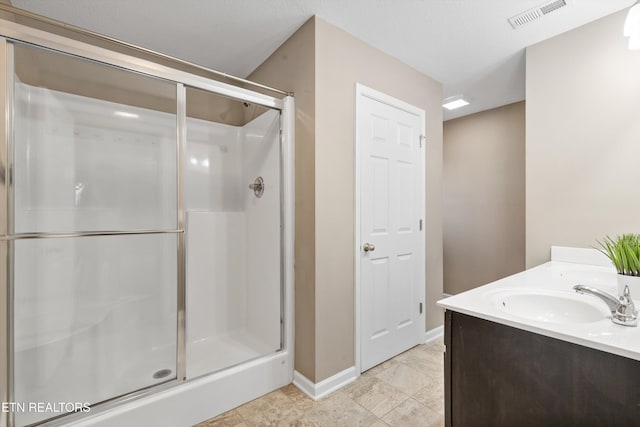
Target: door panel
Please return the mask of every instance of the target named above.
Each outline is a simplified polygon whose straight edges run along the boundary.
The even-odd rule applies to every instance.
[[[389,311],[388,302],[386,291],[389,285],[389,261],[387,257],[376,259],[371,261],[372,278],[371,283],[373,290],[371,293],[372,301],[372,309],[380,315],[372,318],[371,326],[372,336],[378,337],[383,335],[389,333],[388,326]]]
[[[372,171],[371,188],[372,193],[371,198],[373,205],[371,211],[373,217],[373,221],[370,233],[379,235],[388,233],[389,225],[389,163],[388,159],[372,157],[371,162]]]
[[[393,295],[396,297],[395,325],[399,328],[409,325],[413,320],[416,309],[414,302],[416,297],[413,287],[415,281],[413,277],[414,265],[414,261],[413,254],[403,254],[397,256],[396,271],[396,276],[398,292]]]
[[[424,116],[395,107],[390,103],[376,100],[361,94],[358,106],[358,126],[360,173],[360,244],[361,370],[366,370],[419,343],[424,331],[424,316],[420,311],[424,290],[424,236],[419,226],[422,215],[423,193],[424,189],[423,172],[424,159],[420,141]],[[365,243],[373,245],[374,249],[365,251]]]

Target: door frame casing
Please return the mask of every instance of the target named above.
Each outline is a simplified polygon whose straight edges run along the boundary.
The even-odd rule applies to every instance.
[[[360,276],[361,262],[361,239],[360,222],[361,184],[360,180],[361,166],[361,154],[359,125],[360,115],[362,111],[362,101],[365,97],[388,105],[419,117],[421,125],[420,137],[426,135],[426,114],[425,110],[356,82],[355,87],[355,111],[354,118],[355,122],[354,165],[354,186],[355,190],[354,205],[354,226],[355,230],[354,253],[354,363],[357,377],[361,375],[361,280]],[[421,230],[423,237],[420,241],[422,258],[421,267],[423,274],[423,284],[419,290],[417,303],[422,302],[424,308],[419,316],[419,320],[422,324],[421,333],[417,338],[416,345],[420,342],[425,333],[426,297],[426,208],[425,204],[426,198],[426,140],[422,147],[420,159],[421,174],[420,195],[418,199],[420,216],[423,225]]]

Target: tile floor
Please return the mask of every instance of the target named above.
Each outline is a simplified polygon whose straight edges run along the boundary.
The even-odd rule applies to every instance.
[[[418,346],[363,373],[358,380],[320,400],[314,401],[291,384],[212,419],[200,423],[196,427],[259,426],[317,426],[321,427],[354,426],[396,426],[409,427],[414,426],[427,427],[444,425],[444,414],[443,341],[440,339],[428,344]]]

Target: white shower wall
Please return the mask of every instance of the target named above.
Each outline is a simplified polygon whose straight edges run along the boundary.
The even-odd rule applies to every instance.
[[[280,323],[282,295],[281,286],[281,237],[280,160],[279,140],[280,125],[279,114],[273,110],[260,116],[243,127],[241,134],[245,150],[243,160],[244,182],[252,183],[257,175],[265,179],[265,191],[262,198],[256,198],[252,191],[244,191],[244,196],[247,230],[247,283],[252,296],[247,299],[247,328],[273,348],[275,343],[279,349],[281,337]]]
[[[211,212],[243,212],[243,201],[241,189],[242,179],[242,146],[239,135],[241,128],[233,126],[191,118],[187,118],[187,142],[184,163],[185,196],[184,200],[186,212],[200,211]]]
[[[269,111],[242,127],[237,127],[188,118],[185,163],[185,193],[187,256],[186,286],[187,300],[187,377],[191,378],[216,371],[278,350],[281,346],[280,318],[281,314],[280,249],[280,201],[279,112]],[[265,181],[265,193],[258,199],[248,187],[260,175]]]

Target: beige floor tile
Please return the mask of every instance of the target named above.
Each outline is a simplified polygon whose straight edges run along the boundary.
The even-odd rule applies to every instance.
[[[376,377],[362,377],[345,388],[344,391],[350,398],[378,417],[381,417],[410,397],[409,396],[387,383]]]
[[[430,385],[438,384],[439,385],[444,385],[444,367],[438,367],[433,365],[431,366],[423,366],[420,371],[427,375],[432,379]]]
[[[440,367],[444,367],[444,353],[434,353],[426,351],[423,352],[426,353],[430,355],[431,357],[429,360],[436,365]]]
[[[222,414],[212,419],[200,423],[195,427],[244,427],[248,426],[236,410],[232,410]]]
[[[297,417],[293,415],[269,424],[264,423],[256,424],[256,427],[261,427],[265,426],[274,427],[321,427],[317,423],[312,420],[305,418],[305,416]]]
[[[442,415],[422,405],[413,399],[409,399],[383,417],[383,421],[393,427],[427,427],[443,425],[444,420]]]
[[[388,360],[362,373],[362,376],[375,376],[382,372],[383,371],[392,367],[396,365],[399,362],[394,358],[389,360]]]
[[[418,392],[412,396],[416,401],[437,412],[444,415],[444,384],[440,383],[436,383],[426,387]]]
[[[417,346],[400,354],[393,358],[397,361],[402,362],[409,360],[420,359],[429,360],[433,357],[433,353],[427,351],[421,346]]]
[[[428,373],[434,381],[435,382],[439,384],[444,384],[444,369],[439,369],[441,370],[434,370],[428,371]]]
[[[398,363],[402,363],[427,375],[435,380],[439,380],[444,374],[444,364],[442,354],[433,353],[423,350],[418,349],[407,352],[397,357]]]
[[[441,355],[444,355],[446,349],[443,343],[442,345],[425,345],[423,351]]]
[[[444,365],[442,359],[441,361],[442,356],[434,353],[419,349],[414,349],[397,356],[396,360],[400,363],[411,364],[416,364],[420,366],[438,367],[442,367]]]
[[[442,364],[444,359],[444,352],[430,346],[424,345],[420,345],[402,354],[397,356],[397,357],[401,359],[407,356],[412,356],[417,357],[436,362]]]
[[[316,406],[321,401],[315,401],[299,389],[293,384],[290,384],[280,389],[285,395],[291,399],[296,406],[304,412],[306,412]]]
[[[426,373],[402,363],[397,363],[397,364],[379,373],[376,377],[382,380],[408,395],[412,395],[428,385],[434,380]]]
[[[441,378],[444,378],[444,368],[425,361],[414,361],[410,362],[402,362],[402,363],[420,372],[424,375],[430,378],[431,382],[441,382]]]
[[[277,390],[237,408],[238,412],[247,423],[251,426],[264,426],[291,425],[303,415],[303,411],[296,406],[290,398],[285,395],[282,391]]]
[[[375,415],[364,408],[351,399],[342,391],[333,392],[330,397],[322,401],[314,408],[305,414],[301,421],[308,423],[313,423],[319,427],[354,426],[371,426],[379,421]]]
[[[424,345],[419,347],[420,351],[425,353],[431,356],[437,361],[441,363],[443,363],[445,351],[444,350],[444,346]]]
[[[421,346],[424,349],[428,351],[432,351],[437,352],[444,353],[446,348],[444,344],[444,340],[442,337],[429,343]]]
[[[425,406],[430,409],[444,417],[444,400],[442,399],[435,399],[425,402],[424,404]]]
[[[437,358],[438,361],[443,362],[445,353],[445,349],[444,346],[433,346],[425,345],[420,347],[420,351],[424,352]]]

